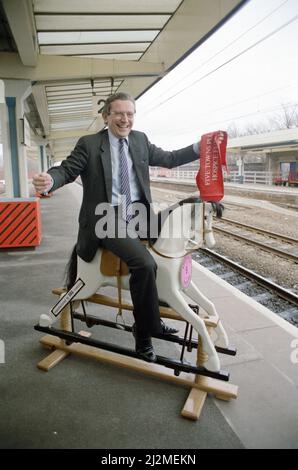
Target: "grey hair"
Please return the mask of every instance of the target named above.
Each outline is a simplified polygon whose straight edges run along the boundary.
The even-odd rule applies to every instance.
[[[131,101],[133,103],[135,110],[136,108],[136,106],[135,101],[132,95],[128,94],[130,93],[119,92],[109,96],[106,100],[104,105],[102,109],[102,115],[108,115],[110,111],[111,105],[111,103],[117,100],[127,101]]]

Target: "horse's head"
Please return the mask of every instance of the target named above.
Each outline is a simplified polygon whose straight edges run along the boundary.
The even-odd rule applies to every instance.
[[[221,218],[223,213],[224,207],[222,203],[216,202],[204,202],[197,198],[193,203],[191,215],[192,219],[191,226],[191,233],[189,239],[188,246],[190,250],[193,250],[200,247],[205,246],[211,248],[215,245],[215,241],[212,228],[213,215],[215,214],[217,218]],[[192,198],[184,200],[187,202]]]
[[[186,199],[182,200],[159,213],[161,226],[158,238],[154,244],[154,249],[163,256],[173,257],[180,257],[194,250],[203,246],[210,248],[214,246],[215,242],[212,230],[212,223],[213,213],[215,212],[217,217],[221,217],[223,209],[222,203],[205,203],[200,199],[196,197],[191,197]]]
[[[223,213],[224,208],[223,204],[222,204],[218,202],[206,202],[204,205],[204,244],[207,248],[211,248],[214,247],[215,243],[216,243],[214,237],[212,227],[213,214],[215,213],[217,218],[221,218]]]

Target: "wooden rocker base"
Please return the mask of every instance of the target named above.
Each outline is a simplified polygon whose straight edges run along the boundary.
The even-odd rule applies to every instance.
[[[212,393],[218,398],[228,401],[232,398],[237,398],[238,387],[229,383],[209,377],[199,376],[183,372],[177,377],[167,368],[158,364],[151,363],[147,363],[139,359],[96,348],[91,346],[79,343],[74,343],[67,345],[63,339],[50,335],[46,335],[40,339],[41,344],[47,348],[54,348],[54,351],[48,356],[38,363],[37,367],[44,371],[48,371],[70,354],[77,354],[81,356],[92,358],[109,364],[116,365],[160,379],[180,385],[184,386],[191,387],[190,393],[181,412],[182,416],[196,421],[199,417],[208,393]]]

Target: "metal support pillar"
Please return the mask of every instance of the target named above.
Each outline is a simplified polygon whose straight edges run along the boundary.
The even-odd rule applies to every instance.
[[[6,102],[8,110],[9,135],[10,140],[11,160],[12,175],[13,191],[13,197],[21,197],[20,182],[19,162],[18,153],[17,134],[16,111],[16,97],[6,97]]]

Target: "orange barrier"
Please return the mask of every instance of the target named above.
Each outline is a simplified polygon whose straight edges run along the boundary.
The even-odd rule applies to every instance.
[[[39,245],[42,237],[41,227],[40,200],[37,198],[13,198],[15,199],[2,198],[0,201],[0,248],[30,247]]]

